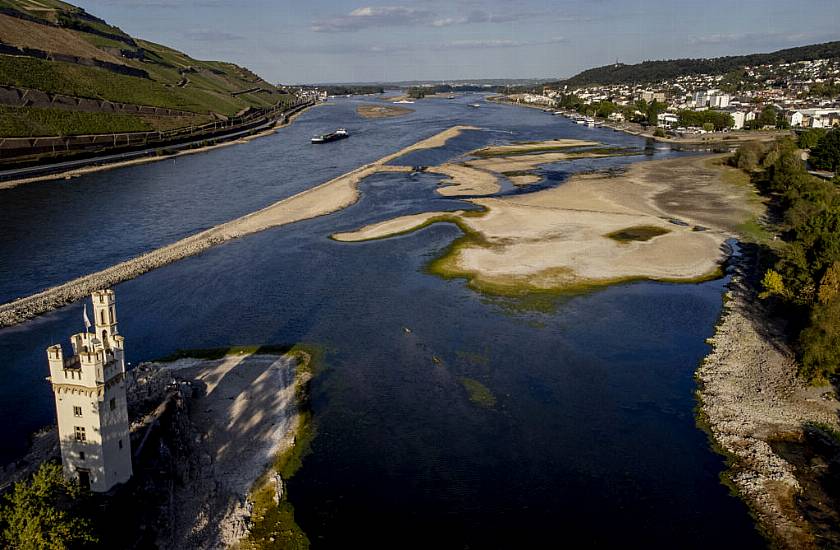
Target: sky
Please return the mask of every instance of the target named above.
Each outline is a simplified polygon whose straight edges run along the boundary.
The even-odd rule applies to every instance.
[[[650,59],[693,58],[763,52],[840,39],[840,0],[420,0],[295,0],[70,0],[134,36],[171,46],[197,58],[229,61],[248,67],[273,83],[384,82],[411,80],[455,80],[489,78],[564,78],[583,70],[615,62],[632,63]]]

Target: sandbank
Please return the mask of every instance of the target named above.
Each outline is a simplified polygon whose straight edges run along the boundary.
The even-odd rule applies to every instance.
[[[442,186],[437,189],[437,193],[443,196],[486,195],[497,193],[501,188],[498,177],[492,173],[467,165],[447,164],[427,168],[426,172],[434,173],[448,176],[448,179],[441,181]]]
[[[533,184],[542,181],[543,177],[533,174],[523,174],[519,175],[509,175],[505,176],[515,185],[518,186],[524,186]]]
[[[413,109],[392,105],[366,104],[357,106],[356,110],[358,115],[364,118],[389,118],[403,116],[414,112]]]
[[[500,156],[512,156],[512,155],[551,151],[581,147],[588,147],[600,145],[598,142],[583,140],[571,139],[556,139],[537,142],[529,142],[517,143],[509,145],[486,147],[473,152],[472,154],[479,157]]]
[[[590,175],[576,176],[562,186],[529,194],[499,198],[471,198],[470,202],[485,209],[483,214],[456,212],[404,217],[342,234],[341,240],[357,240],[386,237],[388,228],[401,233],[437,222],[456,222],[466,233],[444,256],[433,263],[432,270],[444,276],[467,278],[473,286],[491,291],[508,292],[567,290],[637,279],[694,281],[716,274],[726,253],[724,243],[755,212],[750,205],[749,189],[728,184],[722,176],[725,168],[705,157],[685,158],[637,163],[621,176]],[[609,238],[608,234],[640,226],[659,228],[663,234],[644,240],[622,242]],[[677,216],[680,224],[672,223]]]
[[[0,327],[12,325],[83,298],[95,289],[106,288],[177,260],[194,255],[225,241],[268,229],[328,214],[344,208],[356,202],[359,196],[358,185],[364,178],[380,172],[409,172],[413,169],[408,166],[394,166],[387,163],[413,151],[439,147],[465,130],[478,129],[470,126],[455,126],[322,184],[247,215],[196,234],[166,246],[89,275],[84,276],[41,292],[0,305]]]

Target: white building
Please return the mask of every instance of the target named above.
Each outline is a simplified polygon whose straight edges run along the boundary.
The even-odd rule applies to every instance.
[[[679,121],[679,117],[675,114],[671,113],[661,113],[657,115],[657,126],[664,127],[673,128],[677,126]]]
[[[125,381],[124,338],[118,334],[114,293],[111,289],[92,293],[95,332],[90,332],[85,308],[86,331],[70,337],[73,355],[65,359],[60,343],[47,348],[51,382],[55,397],[62,462],[66,477],[78,479],[82,486],[88,486],[93,492],[106,492],[119,483],[125,482],[132,476],[132,468]]]
[[[726,108],[729,106],[731,98],[728,94],[713,94],[715,95],[710,95],[708,99],[709,107],[713,109],[721,109]]]
[[[802,111],[794,111],[788,115],[788,121],[792,127],[801,127],[803,123],[803,119],[804,117]]]
[[[739,111],[730,111],[729,113],[732,117],[734,122],[733,129],[738,130],[743,129],[746,121],[746,113],[743,111]]]

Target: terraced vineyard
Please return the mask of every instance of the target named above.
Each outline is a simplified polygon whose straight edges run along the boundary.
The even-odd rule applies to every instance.
[[[0,113],[0,137],[21,137],[43,135],[67,135],[83,133],[154,130],[166,130],[181,126],[199,125],[212,120],[224,120],[251,108],[267,108],[292,102],[294,97],[264,80],[249,70],[230,63],[196,60],[176,50],[132,37],[115,27],[75,6],[56,0],[0,0],[0,86],[13,88],[21,99],[0,100],[7,105]],[[178,117],[127,113],[115,114],[103,101],[181,110]],[[53,94],[97,101],[55,102]],[[31,94],[27,90],[38,90],[47,94]]]

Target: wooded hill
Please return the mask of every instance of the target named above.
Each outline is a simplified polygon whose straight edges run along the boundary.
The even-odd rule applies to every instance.
[[[66,135],[172,129],[225,119],[252,108],[265,108],[292,101],[292,97],[247,69],[231,63],[197,60],[172,48],[135,38],[78,7],[56,0],[0,0],[0,136]]]
[[[704,59],[681,59],[644,62],[630,65],[620,63],[586,70],[568,79],[548,85],[553,87],[567,85],[573,87],[579,87],[598,84],[604,85],[619,84],[641,84],[673,79],[680,76],[687,76],[704,74],[721,75],[749,66],[804,61],[827,58],[840,58],[840,40],[821,44],[805,46],[781,50],[771,53],[755,54]]]

